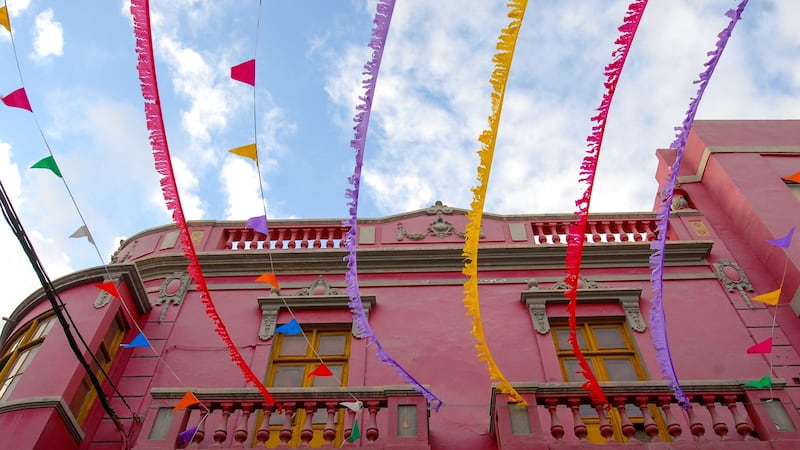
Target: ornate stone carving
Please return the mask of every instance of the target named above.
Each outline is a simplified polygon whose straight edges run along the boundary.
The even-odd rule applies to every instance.
[[[96,298],[94,304],[95,309],[99,309],[105,306],[112,301],[113,297],[112,295],[100,289],[100,292]],[[121,274],[112,274],[110,280],[106,279],[102,282],[112,281],[115,286],[119,285]]]
[[[331,287],[321,274],[317,279],[308,287],[299,290],[295,295],[298,296],[323,295],[345,295],[345,294],[336,289]]]
[[[741,267],[727,259],[723,259],[713,264],[714,271],[718,278],[723,284],[728,292],[738,291],[740,295],[748,306],[752,309],[753,307],[752,301],[744,291],[753,292],[754,290],[749,280],[744,271]]]
[[[132,256],[135,250],[138,243],[138,239],[137,238],[127,250],[124,254],[120,255],[119,254],[122,249],[122,246],[125,242],[125,240],[120,240],[120,246],[111,257],[110,262],[113,263],[121,263],[129,260]]]
[[[407,238],[415,241],[424,239],[426,236],[431,235],[441,239],[453,235],[455,235],[461,238],[465,238],[465,233],[457,231],[453,225],[442,217],[442,215],[451,215],[454,209],[445,205],[440,201],[436,201],[434,205],[424,210],[427,215],[437,215],[437,217],[428,227],[426,231],[422,232],[414,233],[407,231],[402,223],[397,224],[398,231],[397,240],[401,241]],[[484,237],[484,233],[481,229],[479,237]]]
[[[582,276],[578,276],[578,289],[584,288],[585,289],[597,289],[605,287]],[[554,290],[566,290],[570,289],[570,287],[565,280],[561,280],[555,284],[549,289]]]
[[[159,320],[164,320],[169,304],[180,305],[185,297],[191,282],[191,278],[189,274],[185,272],[175,272],[164,279],[160,288],[158,296],[155,302],[156,305],[163,305]]]
[[[628,324],[632,330],[641,333],[645,331],[647,326],[642,314],[639,302],[642,289],[633,289],[627,288],[621,289],[605,287],[581,277],[581,281],[584,287],[578,289],[578,303],[619,303]],[[528,307],[534,329],[540,334],[549,334],[550,326],[546,311],[547,304],[562,304],[570,302],[563,294],[567,290],[566,283],[561,282],[549,289],[539,289],[537,280],[528,281],[528,289],[522,291],[520,300]]]

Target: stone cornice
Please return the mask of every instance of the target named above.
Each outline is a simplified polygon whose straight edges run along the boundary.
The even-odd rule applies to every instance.
[[[408,385],[386,385],[377,387],[365,386],[282,388],[273,387],[269,388],[270,394],[277,400],[295,399],[299,398],[306,399],[330,399],[349,398],[355,396],[362,400],[369,399],[381,399],[389,396],[396,397],[421,397],[421,394]],[[200,401],[222,401],[234,399],[238,401],[258,401],[264,399],[263,395],[255,388],[219,388],[155,387],[151,389],[150,394],[153,399],[180,400],[190,390]]]

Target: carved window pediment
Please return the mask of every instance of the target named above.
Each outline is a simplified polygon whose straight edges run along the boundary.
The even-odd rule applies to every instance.
[[[275,329],[278,315],[281,309],[286,309],[287,305],[292,311],[307,310],[349,310],[349,297],[345,295],[306,295],[291,296],[272,296],[257,299],[262,313],[262,320],[259,332],[260,339],[267,340],[273,336]],[[361,295],[362,306],[367,316],[376,303],[376,297]],[[352,331],[354,337],[360,338],[354,323]]]
[[[633,330],[640,333],[645,331],[647,326],[642,314],[639,302],[642,290],[635,288],[606,288],[595,284],[591,288],[577,290],[577,300],[579,304],[596,303],[603,303],[610,304],[619,303],[622,308],[628,324]],[[528,290],[522,291],[520,299],[529,309],[534,328],[539,334],[547,334],[551,330],[546,310],[546,304],[566,304],[570,302],[564,295],[567,289],[555,289],[539,290],[534,283]]]

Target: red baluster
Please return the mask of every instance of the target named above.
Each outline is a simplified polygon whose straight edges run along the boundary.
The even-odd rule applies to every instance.
[[[603,233],[606,237],[606,242],[615,242],[618,240],[617,239],[614,235],[612,229],[611,231],[610,222],[608,221],[603,221],[602,223],[601,221],[603,232]]]
[[[355,418],[356,413],[348,408],[345,416],[345,420],[343,438],[343,446],[352,446],[352,443],[350,443],[350,438],[352,434],[353,425]]]
[[[198,428],[194,435],[191,442],[188,447],[192,448],[199,447],[200,443],[204,440],[205,434],[205,418],[209,412],[202,410],[200,414],[200,420],[198,424]]]
[[[597,222],[589,222],[588,225],[588,232],[591,236],[592,242],[594,243],[598,243],[602,242],[602,237],[599,232],[598,234],[597,227]]]
[[[568,405],[572,412],[574,424],[573,430],[575,435],[579,440],[585,440],[588,434],[588,429],[582,419],[580,415],[580,406],[581,402],[579,398],[571,398],[567,400]]]
[[[561,239],[558,230],[558,224],[550,224],[550,233],[553,245],[554,244],[556,244],[561,243]]]
[[[322,434],[323,438],[325,442],[321,447],[333,447],[333,443],[335,439],[336,435],[335,424],[335,415],[337,411],[338,407],[338,403],[334,402],[328,402],[325,404],[327,412],[327,418],[325,427]]]
[[[278,249],[283,249],[284,247],[285,234],[286,230],[285,228],[281,228],[278,230],[278,234],[276,240],[275,248]]]
[[[714,432],[724,440],[728,432],[727,426],[724,422],[720,417],[716,409],[715,400],[715,396],[704,396],[702,397],[704,405],[710,413]]]
[[[670,407],[671,397],[663,396],[658,396],[658,403],[664,413],[665,418],[667,422],[667,428],[669,433],[673,439],[677,439],[682,433],[682,429],[680,424],[677,421],[672,413]]]
[[[249,421],[250,415],[253,409],[253,403],[246,403],[242,405],[242,413],[236,427],[234,434],[234,440],[235,442],[232,447],[237,448],[244,448],[244,442],[248,439]]]
[[[309,244],[310,230],[309,228],[303,228],[302,231],[302,239],[300,245],[301,248],[309,248]]]
[[[595,409],[597,412],[599,420],[599,429],[600,433],[607,442],[614,442],[613,437],[613,429],[606,418],[605,409],[605,405],[596,405]]]
[[[293,436],[293,421],[296,405],[294,402],[284,403],[284,412],[285,416],[281,431],[279,433],[279,437],[280,441],[279,448],[288,448],[288,444],[291,440]]]
[[[550,414],[551,420],[551,435],[557,440],[562,440],[565,433],[564,428],[560,422],[557,411],[557,404],[558,400],[555,398],[550,398],[545,400],[545,404]]]
[[[322,233],[323,229],[321,228],[316,228],[315,232],[315,236],[313,246],[313,248],[321,248]]]
[[[623,435],[630,441],[635,441],[637,440],[633,437],[636,431],[633,425],[627,415],[626,407],[627,403],[627,397],[613,397],[612,399],[617,409],[620,416],[621,422],[621,430]]]
[[[743,440],[754,439],[751,435],[753,428],[742,414],[737,405],[737,401],[736,396],[730,395],[724,396],[724,400],[732,414],[737,433],[740,435]]]
[[[637,396],[635,399],[636,404],[642,413],[645,433],[651,441],[655,442],[660,440],[658,427],[652,417],[649,410],[648,397],[644,396]]]
[[[379,401],[368,401],[367,404],[368,414],[367,423],[364,435],[367,440],[368,445],[374,445],[379,437],[379,431],[377,427],[377,422],[376,418],[379,407]]]
[[[269,424],[271,416],[275,408],[275,404],[263,404],[262,408],[263,410],[263,416],[261,424],[257,432],[256,433],[257,447],[261,448],[265,447],[266,443],[269,439],[270,435],[270,426]]]
[[[316,402],[304,402],[303,404],[305,411],[305,418],[303,427],[300,433],[300,437],[301,443],[299,446],[301,448],[310,448],[310,443],[313,438],[313,433],[312,420],[314,415],[316,411]]]
[[[690,431],[696,440],[700,440],[704,436],[705,432],[704,426],[697,416],[692,406],[686,409],[686,410],[690,426]]]
[[[223,445],[227,438],[228,433],[227,429],[230,415],[233,408],[233,403],[222,403],[222,418],[220,422],[213,435],[214,444],[212,444],[210,448],[223,448]]]

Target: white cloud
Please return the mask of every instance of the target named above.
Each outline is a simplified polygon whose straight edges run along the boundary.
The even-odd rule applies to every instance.
[[[21,14],[28,8],[31,2],[30,0],[15,0],[10,2],[4,2],[7,6],[8,11],[10,16],[13,17],[19,16]]]
[[[37,15],[35,21],[35,25],[33,45],[34,53],[31,55],[36,59],[42,59],[51,56],[61,56],[63,53],[63,32],[61,24],[53,19],[54,14],[52,9],[48,8]]]
[[[178,190],[185,219],[192,220],[208,219],[205,215],[205,203],[197,193],[199,185],[199,181],[197,177],[182,158],[178,158],[173,155],[171,159],[174,175]],[[162,196],[161,203],[165,202]]]
[[[250,217],[263,215],[264,205],[262,201],[259,174],[252,161],[234,155],[227,158],[220,173],[220,178],[226,198],[225,220],[244,220]]]

